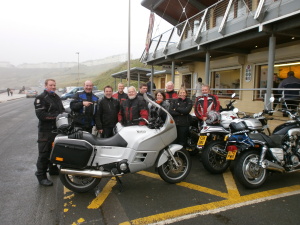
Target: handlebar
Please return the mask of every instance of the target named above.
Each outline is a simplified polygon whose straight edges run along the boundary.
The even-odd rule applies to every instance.
[[[148,124],[150,124],[148,120],[144,118],[141,117],[137,119],[134,119],[131,121],[136,122],[144,121]]]

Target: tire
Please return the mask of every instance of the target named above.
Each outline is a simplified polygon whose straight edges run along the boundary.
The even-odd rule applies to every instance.
[[[65,174],[60,173],[59,175],[60,179],[64,186],[74,192],[79,193],[87,192],[93,189],[100,183],[101,179],[102,178],[98,178],[83,176],[77,176]]]
[[[235,169],[235,175],[237,179],[241,184],[247,188],[252,189],[258,188],[258,187],[262,186],[265,181],[267,177],[267,173],[266,169],[263,168],[258,165],[258,161],[260,156],[258,151],[252,150],[250,151],[246,151],[241,154],[236,163]],[[254,160],[257,163],[253,163]]]
[[[202,152],[202,156],[201,158],[204,168],[208,171],[213,174],[219,174],[225,172],[230,165],[231,161],[226,160],[226,156],[221,155],[216,153],[215,151],[219,149],[222,151],[225,151],[225,142],[223,141],[211,141],[210,143],[205,146]]]
[[[171,158],[169,157],[168,161],[159,167],[158,168],[158,173],[163,180],[168,183],[175,184],[173,183],[178,183],[185,179],[188,175],[191,169],[191,161],[189,153],[185,150],[181,149],[174,154],[176,161],[179,165],[179,167],[175,169],[175,166]]]

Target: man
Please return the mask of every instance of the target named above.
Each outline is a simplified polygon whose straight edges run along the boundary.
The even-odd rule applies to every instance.
[[[106,138],[114,136],[113,135],[113,130],[118,121],[118,115],[120,108],[120,102],[116,99],[112,97],[113,89],[111,86],[107,86],[105,87],[104,88],[104,96],[98,103],[98,107],[95,118],[96,126],[97,129],[100,134],[102,134],[102,137]]]
[[[205,121],[207,118],[207,113],[210,111],[220,111],[220,103],[217,96],[215,95],[210,94],[210,87],[207,85],[202,85],[202,96],[199,96],[196,100],[195,107],[194,105],[194,110],[195,114],[199,120]]]
[[[138,92],[137,96],[143,100],[144,100],[144,96],[143,98],[144,93],[147,93],[147,95],[151,100],[155,100],[154,99],[151,94],[150,96],[147,92],[148,88],[147,89],[147,84],[143,83],[142,83],[139,88],[139,92]]]
[[[118,85],[118,92],[117,92],[111,96],[116,99],[120,102],[120,103],[128,98],[128,96],[124,91],[124,84],[120,83]]]
[[[166,99],[176,99],[178,98],[178,94],[174,91],[174,85],[172,81],[168,81],[170,82],[167,82],[165,87],[166,89],[166,94],[165,92],[166,96]]]
[[[122,123],[124,126],[137,125],[146,125],[145,121],[132,121],[141,117],[147,119],[148,119],[148,112],[147,107],[145,101],[137,97],[137,93],[135,87],[132,86],[128,88],[128,99],[122,102],[118,116],[118,121]]]
[[[49,175],[58,175],[58,168],[51,163],[50,163],[49,159],[52,147],[52,142],[54,141],[56,134],[51,131],[56,130],[56,117],[65,110],[60,98],[55,92],[56,88],[56,84],[55,80],[51,79],[47,79],[45,82],[45,90],[41,94],[37,96],[34,102],[35,109],[36,115],[39,120],[38,131],[38,145],[39,155],[37,161],[37,170],[35,173],[36,176],[40,185],[47,186],[52,186],[53,182],[48,179],[46,173],[49,167]]]
[[[156,88],[156,87],[155,83],[151,81],[151,77],[150,77],[148,82],[147,83],[147,94],[151,95],[152,94],[151,90],[151,86],[152,86],[152,90],[153,92]]]
[[[201,79],[199,76],[198,81],[195,86],[195,93],[194,93],[196,98],[202,95],[202,87],[203,83],[202,82],[202,77]]]
[[[298,106],[299,102],[300,94],[299,90],[284,90],[284,96],[286,104],[293,110],[296,110]],[[296,78],[294,75],[294,71],[289,71],[287,74],[287,78],[282,81],[279,85],[278,88],[300,88],[300,79]],[[287,117],[288,115],[285,113],[283,113],[283,116]],[[282,107],[285,108],[285,106]],[[278,91],[281,92],[283,91]]]
[[[70,106],[71,109],[74,113],[74,125],[82,128],[82,130],[92,133],[92,129],[95,124],[94,117],[97,109],[97,105],[98,97],[93,94],[92,92],[93,88],[93,84],[91,81],[87,80],[84,84],[84,91],[76,93],[73,101],[71,101]]]

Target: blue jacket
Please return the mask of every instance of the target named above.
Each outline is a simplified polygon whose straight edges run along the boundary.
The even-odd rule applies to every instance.
[[[87,93],[84,91],[82,92],[77,92],[75,96],[73,101],[71,101],[70,106],[71,109],[74,114],[74,120],[75,126],[84,127],[82,128],[87,128],[91,127],[95,125],[95,121],[94,119],[97,109],[97,107],[98,97],[96,96],[92,93]],[[94,103],[87,107],[83,106],[83,101],[86,101],[92,102]]]

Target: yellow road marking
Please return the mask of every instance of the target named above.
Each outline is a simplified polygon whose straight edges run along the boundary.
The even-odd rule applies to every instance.
[[[227,172],[223,173],[223,177],[228,193],[225,193],[215,190],[201,186],[185,182],[178,183],[176,185],[201,192],[220,197],[225,199],[220,201],[199,205],[183,208],[171,211],[164,213],[157,214],[120,223],[120,225],[151,224],[156,223],[160,223],[164,224],[163,220],[164,221],[169,220],[174,220],[181,217],[190,215],[203,213],[218,209],[225,208],[229,206],[238,205],[247,202],[251,204],[257,203],[253,200],[264,201],[269,197],[277,195],[295,192],[300,190],[300,185],[296,185],[288,187],[282,188],[241,196],[238,190],[235,182],[233,178],[232,173],[228,170]],[[104,202],[110,193],[117,182],[115,178],[112,178],[105,186],[101,192],[91,203],[87,208],[90,209],[96,209],[100,207]],[[161,180],[160,176],[156,174],[149,172],[144,171],[140,171],[138,174],[152,178]],[[65,199],[69,199],[75,196],[73,195],[66,196]],[[67,193],[66,189],[64,193]],[[82,222],[78,220],[77,222]]]
[[[102,207],[101,206],[112,190],[112,189],[116,184],[117,182],[115,178],[113,177],[105,186],[102,191],[98,195],[91,203],[87,208],[90,209],[96,209],[100,207]]]
[[[227,186],[228,195],[232,198],[240,197],[240,194],[238,190],[234,179],[231,172],[228,169],[227,171],[223,173],[223,177],[225,182],[226,188]]]
[[[185,182],[181,182],[176,184],[176,185],[180,186],[194,190],[202,192],[209,194],[218,196],[223,198],[227,198],[228,196],[228,194],[217,191],[213,189],[212,189],[197,185]],[[141,171],[137,173],[139,174],[156,179],[162,180],[159,175],[150,172],[142,171]]]
[[[276,189],[248,195],[244,196],[240,196],[240,194],[237,188],[236,184],[230,171],[228,171],[223,174],[224,180],[229,194],[227,194],[203,187],[197,185],[189,184],[185,182],[182,182],[176,185],[178,185],[206,193],[219,196],[228,199],[215,202],[193,206],[171,211],[150,216],[120,223],[120,225],[124,225],[133,224],[131,225],[140,224],[150,224],[168,220],[183,216],[185,215],[198,213],[220,208],[248,201],[262,199],[271,196],[290,192],[300,190],[300,185],[297,185],[289,187]],[[144,173],[143,171],[142,175],[148,175],[149,172]],[[151,175],[151,177],[157,177],[152,175]]]

